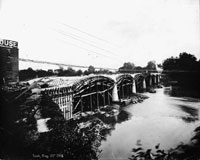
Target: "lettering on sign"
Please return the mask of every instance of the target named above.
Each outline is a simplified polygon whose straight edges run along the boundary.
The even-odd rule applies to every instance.
[[[10,40],[2,39],[0,37],[0,45],[1,47],[14,48],[18,48],[18,42]]]

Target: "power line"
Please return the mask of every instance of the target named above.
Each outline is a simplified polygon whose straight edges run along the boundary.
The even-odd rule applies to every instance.
[[[59,30],[54,29],[55,31],[65,36],[69,36],[71,38],[79,41],[93,47],[107,52],[112,54],[113,55],[117,56],[116,55],[115,53],[111,51],[100,47],[91,43],[86,42],[83,40],[79,38],[83,38],[76,35],[64,32],[65,31]]]
[[[91,50],[88,49],[80,46],[64,40],[60,40],[63,41],[65,43],[67,43],[74,46],[87,51],[94,53],[98,55],[100,55],[111,59],[112,58],[113,60],[113,57],[107,56],[109,55],[102,54],[102,53]],[[114,58],[114,59],[121,63],[122,61],[119,60]]]
[[[110,58],[108,56],[98,52],[94,51],[88,49],[75,44],[64,40],[59,40],[65,43],[67,43],[78,48],[91,52],[92,52],[99,55],[104,56]]]
[[[80,32],[85,34],[91,37],[104,42],[116,47],[119,47],[117,46],[114,44],[113,44],[110,42],[104,39],[98,37],[94,35],[81,30],[72,26],[65,23],[59,23],[67,27]]]

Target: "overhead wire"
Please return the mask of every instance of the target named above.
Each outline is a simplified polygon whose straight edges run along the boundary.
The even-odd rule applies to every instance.
[[[64,40],[60,40],[59,38],[59,40],[64,42],[65,43],[69,44],[78,48],[88,51],[92,53],[96,53],[94,54],[99,55],[109,58],[113,58],[109,56],[101,53],[99,52],[94,51],[80,46],[70,42]]]
[[[60,24],[73,30],[77,31],[86,35],[93,38],[94,39],[95,39],[99,41],[101,41],[105,43],[110,44],[110,46],[115,46],[113,47],[118,48],[120,47],[116,45],[107,40],[104,39],[96,36],[96,35],[89,33],[78,28],[68,24],[61,22],[57,22]],[[125,58],[119,55],[121,54],[115,54],[117,53],[106,49],[104,49],[101,47],[101,50],[103,50],[107,52],[107,53],[111,53],[113,55],[117,56],[117,59],[121,60],[119,61],[123,63],[122,60],[123,59]],[[100,48],[100,47],[96,46],[97,47],[98,47],[99,50]]]
[[[89,49],[88,49],[84,47],[82,47],[73,43],[69,42],[65,40],[61,40],[65,43],[67,43],[74,46],[87,51],[91,52],[92,53],[96,53],[94,54],[99,55],[105,57],[106,57],[113,60],[113,59],[116,60],[121,63],[122,61],[122,60],[117,58],[110,55],[105,54]]]
[[[83,43],[93,47],[94,48],[104,51],[113,55],[117,55],[113,52],[103,48],[96,45],[91,43],[92,42],[89,40],[87,40],[81,37],[74,34],[69,33],[67,34],[63,31],[58,29],[56,30],[55,28],[55,31],[65,36],[67,36],[71,38],[79,41]],[[51,64],[55,65],[59,65],[73,67],[88,68],[88,66],[75,65],[67,64],[58,63],[50,62],[35,60],[27,59],[23,58],[19,58],[20,61],[28,62],[39,63]],[[120,62],[122,62],[121,60],[114,58],[116,57],[111,57],[111,56],[107,54],[103,54],[99,52],[89,49],[86,48],[64,40],[61,40],[65,43],[67,43],[78,48],[85,50],[91,53],[95,53],[96,56],[102,56],[107,58],[111,58],[116,60]],[[88,36],[103,42],[108,43],[113,45],[112,43],[108,41],[91,34],[81,30],[72,26],[67,24],[61,23],[61,24],[66,26],[74,30],[78,31],[87,35],[89,35]],[[99,69],[103,69],[118,70],[113,68],[96,67],[95,68]],[[90,41],[90,42],[86,42],[84,41]]]
[[[61,30],[58,30],[54,29],[56,32],[69,37],[73,39],[77,40],[83,43],[93,47],[104,51],[116,56],[118,56],[118,55],[111,51],[100,47],[91,43],[85,42],[90,40],[88,40],[84,41],[86,40],[82,40],[83,38],[76,35],[75,34],[67,33]]]
[[[101,41],[109,44],[113,46],[118,47],[118,46],[106,40],[96,36],[92,34],[81,30],[77,28],[72,26],[65,23],[59,23],[67,27],[80,32],[85,34],[91,37]]]

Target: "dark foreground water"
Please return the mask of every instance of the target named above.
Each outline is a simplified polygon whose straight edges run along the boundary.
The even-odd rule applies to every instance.
[[[106,134],[105,138],[101,143],[100,149],[102,150],[100,159],[128,159],[132,154],[132,148],[137,148],[139,144],[145,149],[153,149],[156,145],[160,143],[160,149],[164,149],[167,150],[171,148],[174,148],[181,143],[190,143],[191,136],[194,136],[194,129],[198,126],[200,126],[199,116],[200,110],[200,101],[193,99],[172,97],[169,95],[170,91],[170,88],[164,88],[160,89],[157,89],[157,93],[153,94],[149,93],[144,94],[150,97],[141,103],[129,105],[123,108],[119,115],[114,117],[114,120],[112,120],[113,129]]]

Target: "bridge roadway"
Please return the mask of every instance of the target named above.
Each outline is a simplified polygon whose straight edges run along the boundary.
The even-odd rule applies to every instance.
[[[94,75],[75,77],[50,77],[40,78],[34,79],[29,81],[29,83],[37,82],[41,87],[42,93],[47,95],[51,97],[54,102],[58,104],[64,115],[65,119],[70,119],[79,114],[86,111],[95,111],[106,105],[109,105],[114,102],[119,102],[130,97],[134,93],[145,91],[147,89],[151,86],[157,86],[160,82],[160,73],[137,73],[135,74],[124,74],[102,75]]]

